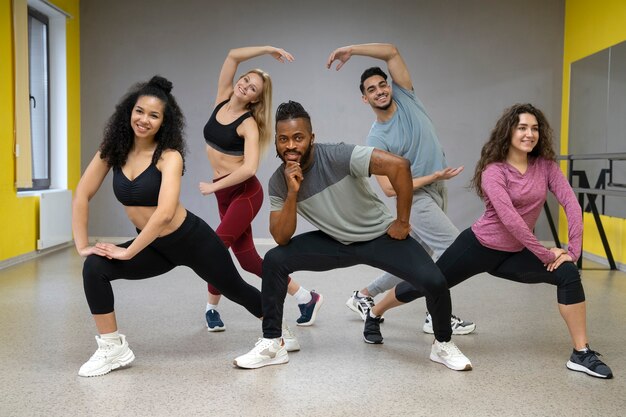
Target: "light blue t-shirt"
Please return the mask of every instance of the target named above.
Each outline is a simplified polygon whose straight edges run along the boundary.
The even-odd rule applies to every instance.
[[[384,203],[380,200],[368,182],[370,158],[374,148],[347,144],[324,144],[316,143],[314,147],[313,162],[304,174],[297,197],[297,212],[320,230],[343,244],[368,241],[384,235],[395,218]],[[268,190],[270,199],[271,211],[282,211],[288,190],[284,175],[284,164],[280,165],[269,180]]]
[[[447,164],[443,150],[440,144],[433,125],[424,108],[423,104],[415,95],[414,91],[407,90],[392,81],[392,97],[397,106],[397,109],[390,120],[385,122],[375,121],[370,130],[367,140],[367,145],[375,147],[403,157],[410,161],[412,177],[421,177],[446,168]]]

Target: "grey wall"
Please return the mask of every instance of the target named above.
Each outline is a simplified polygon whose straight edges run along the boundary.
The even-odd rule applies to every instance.
[[[219,70],[229,49],[240,46],[266,44],[282,47],[296,55],[295,63],[281,65],[269,57],[261,57],[243,64],[240,71],[259,66],[272,74],[274,84],[274,106],[287,99],[299,100],[310,112],[318,142],[339,141],[362,143],[374,118],[372,110],[361,102],[357,82],[363,69],[381,62],[356,56],[339,72],[325,70],[325,62],[330,52],[340,45],[367,42],[392,42],[398,46],[411,71],[416,91],[430,112],[451,166],[465,165],[465,172],[449,183],[451,220],[460,228],[468,227],[482,212],[482,202],[466,189],[482,145],[503,109],[513,103],[529,101],[543,109],[559,135],[562,68],[564,2],[539,0],[512,2],[496,0],[455,1],[413,0],[385,2],[366,0],[298,2],[277,0],[236,2],[145,0],[81,0],[81,61],[82,163],[83,169],[93,156],[101,139],[101,132],[117,101],[133,83],[159,73],[173,80],[175,94],[187,118],[188,170],[183,179],[182,204],[216,227],[218,218],[214,197],[202,197],[197,190],[197,181],[209,179],[211,170],[206,160],[202,128],[212,109]],[[128,236],[135,232],[112,194],[109,177],[91,205],[90,236]],[[253,226],[256,238],[269,238],[267,198]],[[271,149],[262,162],[258,176],[264,185],[278,164]]]

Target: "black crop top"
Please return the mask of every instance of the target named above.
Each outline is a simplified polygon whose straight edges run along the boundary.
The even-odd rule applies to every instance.
[[[227,99],[217,105],[205,126],[203,131],[205,140],[208,145],[217,150],[228,155],[241,156],[244,154],[244,139],[237,134],[237,127],[246,119],[252,116],[250,112],[245,113],[230,124],[224,125],[216,120],[216,114],[229,100]]]
[[[124,206],[148,206],[153,207],[158,205],[158,200],[162,177],[160,172],[154,163],[152,163],[132,181],[127,178],[120,167],[113,167],[113,190],[116,197]]]

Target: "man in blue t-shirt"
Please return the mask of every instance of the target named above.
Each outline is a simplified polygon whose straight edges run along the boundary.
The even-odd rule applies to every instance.
[[[281,334],[281,324],[289,274],[298,270],[324,271],[361,264],[365,264],[390,272],[425,292],[427,305],[432,314],[435,339],[431,348],[430,359],[455,370],[471,370],[471,364],[451,340],[452,330],[450,325],[451,305],[449,292],[445,279],[430,257],[419,243],[409,236],[412,188],[410,170],[406,159],[372,147],[343,144],[315,144],[309,115],[299,103],[289,101],[278,106],[276,117],[276,150],[283,163],[270,178],[268,190],[271,204],[270,231],[278,245],[264,256],[262,286],[263,336],[251,351],[235,359],[235,366],[251,369],[288,362],[288,355]],[[395,217],[371,188],[367,179],[371,174],[385,176],[397,194],[397,212]],[[365,321],[364,342],[381,344],[380,318],[368,314]],[[318,230],[294,236],[297,224],[297,213],[316,226]]]
[[[338,61],[337,71],[354,55],[367,56],[385,61],[392,79],[391,85],[387,81],[387,74],[378,67],[370,67],[362,73],[360,87],[363,102],[369,104],[376,115],[376,120],[373,124],[367,138],[367,144],[403,157],[410,160],[413,190],[411,217],[411,236],[421,243],[435,260],[453,243],[459,232],[446,215],[447,195],[444,181],[456,177],[464,168],[449,168],[433,125],[421,101],[416,97],[409,71],[402,57],[394,45],[373,43],[341,47],[330,53],[326,67],[331,68],[333,61]],[[359,291],[355,291],[345,304],[364,319],[374,304],[373,297],[390,289],[402,281],[389,273],[385,273]],[[475,324],[452,315],[451,320],[453,334],[467,334],[475,330]],[[376,178],[385,194],[390,197],[397,196],[387,177],[377,175]],[[423,328],[426,333],[433,333],[431,317],[428,313]]]

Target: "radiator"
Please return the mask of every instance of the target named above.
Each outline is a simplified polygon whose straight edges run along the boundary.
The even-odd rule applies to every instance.
[[[71,190],[56,190],[44,192],[40,194],[39,215],[39,237],[37,243],[37,249],[40,250],[68,242],[72,240],[72,226],[71,222],[72,204],[72,195]]]

